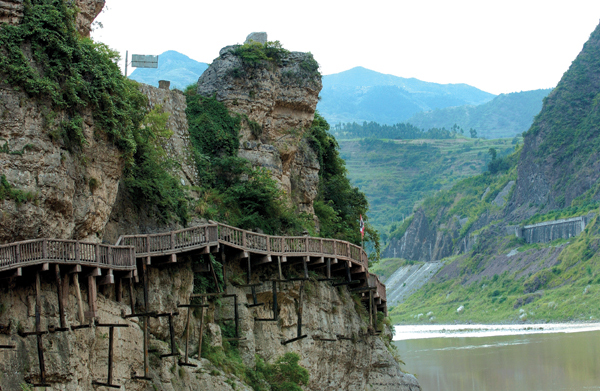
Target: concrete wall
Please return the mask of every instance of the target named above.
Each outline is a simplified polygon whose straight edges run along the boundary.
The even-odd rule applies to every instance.
[[[579,235],[583,230],[594,214],[587,214],[589,215],[540,223],[521,227],[515,227],[515,235],[526,240],[527,243],[546,243],[558,239],[567,239]]]

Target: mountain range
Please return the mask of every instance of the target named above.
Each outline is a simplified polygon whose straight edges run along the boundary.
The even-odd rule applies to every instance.
[[[330,124],[371,121],[383,124],[392,124],[407,122],[424,129],[444,127],[450,129],[455,123],[464,129],[475,128],[479,135],[488,138],[512,137],[528,129],[534,118],[541,108],[542,100],[551,90],[538,90],[507,94],[494,95],[465,84],[441,84],[422,81],[414,78],[405,78],[381,73],[361,67],[356,67],[343,72],[323,76],[323,87],[320,101],[317,108]],[[207,69],[208,64],[196,61],[181,53],[171,50],[159,55],[158,69],[136,68],[129,77],[134,80],[158,87],[158,80],[170,80],[172,88],[185,89],[188,85],[196,83],[201,74]]]
[[[322,99],[318,106],[318,110],[330,123],[374,121],[383,124],[393,124],[406,121],[417,113],[442,108],[466,105],[479,105],[490,101],[496,96],[465,84],[441,84],[426,82],[413,78],[404,78],[380,73],[361,67],[356,67],[349,70],[323,77],[323,88],[321,92]]]
[[[478,136],[490,139],[512,137],[527,131],[532,124],[535,116],[540,112],[543,100],[553,89],[540,89],[538,90],[517,92],[499,95],[489,102],[476,106],[468,105],[438,109],[431,111],[417,113],[406,122],[423,129],[438,128],[445,128],[449,129],[455,124],[466,130],[471,128],[476,129]]]
[[[137,68],[130,74],[129,78],[139,82],[158,87],[158,80],[167,80],[171,82],[171,87],[183,90],[189,85],[197,82],[201,74],[208,68],[208,64],[196,61],[183,54],[176,51],[170,50],[159,55],[158,69],[146,68]]]

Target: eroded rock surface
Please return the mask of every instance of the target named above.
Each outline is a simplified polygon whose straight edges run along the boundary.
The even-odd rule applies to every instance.
[[[222,49],[219,56],[203,74],[198,81],[198,93],[204,96],[215,96],[232,112],[247,117],[248,121],[243,121],[240,143],[239,156],[246,158],[254,165],[268,168],[286,194],[289,201],[297,206],[299,210],[313,214],[313,201],[317,193],[319,164],[317,158],[303,138],[304,133],[311,126],[322,86],[319,72],[306,70],[313,60],[310,53],[291,52],[278,63],[265,61],[256,65],[248,65],[236,52],[236,46],[229,46]],[[293,181],[303,186],[294,186]]]
[[[252,368],[256,354],[270,362],[291,351],[301,355],[300,364],[310,372],[310,383],[303,389],[313,391],[363,391],[421,391],[415,376],[403,374],[381,338],[369,334],[367,322],[359,316],[353,299],[346,287],[336,288],[325,282],[306,282],[304,288],[303,313],[303,333],[309,337],[284,346],[281,341],[296,337],[300,282],[279,283],[278,299],[280,320],[273,322],[258,322],[254,319],[273,317],[271,283],[258,287],[258,300],[265,303],[263,307],[246,308],[252,299],[249,288],[235,288],[229,284],[226,292],[238,294],[241,340],[239,347],[244,362]],[[98,298],[98,322],[126,324],[130,327],[115,329],[114,358],[114,381],[128,390],[148,390],[153,384],[156,390],[204,389],[218,391],[251,389],[231,374],[225,375],[205,359],[194,359],[197,352],[199,319],[192,314],[191,321],[190,363],[198,364],[197,368],[177,366],[175,357],[159,359],[158,355],[170,352],[170,333],[166,317],[150,320],[150,348],[156,348],[158,352],[150,355],[151,382],[130,380],[133,374],[141,375],[143,370],[142,322],[135,318],[123,319],[121,315],[130,313],[128,289],[124,289],[123,302],[117,302],[114,284],[100,287]],[[31,275],[7,283],[0,291],[0,301],[3,305],[0,315],[0,344],[15,344],[16,350],[0,350],[0,370],[4,375],[0,379],[2,389],[18,389],[21,382],[39,382],[36,336],[20,337],[17,332],[35,330],[35,278]],[[54,385],[48,390],[93,391],[92,380],[106,381],[108,357],[108,328],[95,328],[44,335],[47,380]],[[185,345],[184,335],[187,311],[176,306],[187,302],[193,290],[192,262],[181,262],[176,264],[149,267],[149,302],[151,311],[181,313],[173,318],[178,351],[183,354]],[[53,273],[42,273],[42,330],[59,323],[59,311]],[[232,300],[221,299],[212,303],[206,311],[205,337],[212,346],[219,346],[220,329],[215,323],[217,319],[233,317]],[[66,313],[69,325],[80,324],[75,288],[71,282]],[[143,312],[143,291],[137,283],[134,296],[138,312]],[[86,279],[81,278],[84,311],[88,311]],[[261,269],[262,277],[275,276],[273,269]],[[241,270],[229,267],[227,273],[231,275]],[[347,338],[337,341],[325,341],[339,336]]]
[[[76,0],[76,6],[79,8],[79,12],[76,18],[76,26],[79,32],[82,36],[89,37],[91,30],[91,24],[97,16],[102,10],[105,4],[105,0]],[[2,23],[17,24],[23,19],[24,4],[23,0],[0,0],[0,26]]]
[[[34,200],[20,204],[12,200],[2,200],[2,213],[0,217],[0,243],[39,238],[81,239],[99,241],[117,195],[118,182],[121,177],[123,163],[118,150],[112,143],[101,136],[102,132],[96,131],[90,111],[83,116],[83,132],[89,144],[84,147],[81,154],[70,154],[60,140],[53,140],[50,135],[51,127],[48,108],[42,103],[29,99],[25,93],[17,91],[6,85],[0,85],[0,144],[8,143],[9,153],[0,153],[0,173],[4,174],[9,184],[15,188],[34,194]],[[62,119],[60,112],[56,118]]]

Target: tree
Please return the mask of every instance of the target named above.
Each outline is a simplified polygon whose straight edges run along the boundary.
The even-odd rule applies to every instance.
[[[493,162],[495,160],[497,156],[497,152],[495,148],[489,148],[488,154],[489,153],[492,159]]]
[[[471,138],[477,138],[477,131],[475,129],[472,128],[468,131],[470,131]]]

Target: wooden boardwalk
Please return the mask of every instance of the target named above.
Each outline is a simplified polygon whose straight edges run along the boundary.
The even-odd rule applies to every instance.
[[[275,262],[280,265],[295,259],[299,259],[306,263],[307,268],[314,269],[327,267],[328,278],[330,273],[351,275],[352,285],[357,286],[354,290],[372,291],[379,311],[387,312],[385,287],[374,274],[368,273],[368,258],[366,252],[359,247],[346,241],[305,236],[298,237],[265,235],[214,222],[210,223],[179,230],[155,234],[121,236],[115,245],[110,245],[59,239],[36,239],[0,245],[0,278],[22,276],[24,268],[41,265],[43,270],[49,270],[49,264],[72,266],[75,271],[80,271],[82,267],[93,270],[95,276],[108,276],[104,283],[114,283],[114,272],[127,272],[128,277],[137,276],[137,259],[143,259],[145,264],[151,264],[152,257],[166,259],[170,262],[177,262],[177,256],[193,253],[202,253],[215,252],[222,246],[234,255],[235,259],[252,258],[253,266]]]

